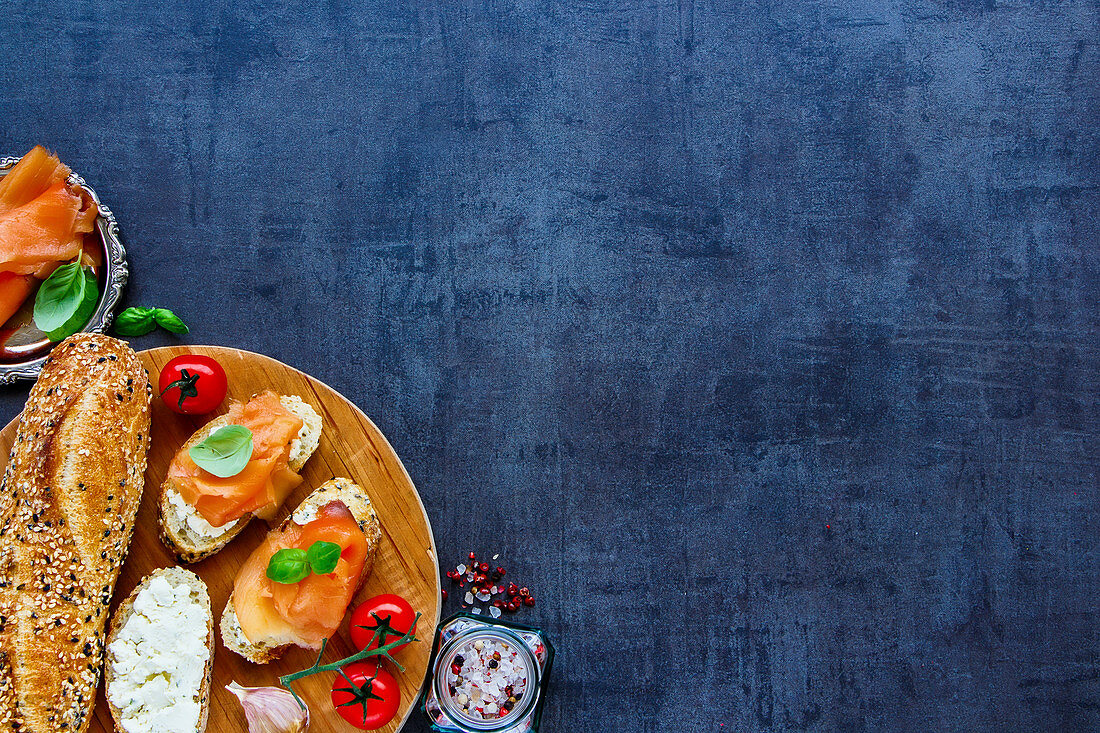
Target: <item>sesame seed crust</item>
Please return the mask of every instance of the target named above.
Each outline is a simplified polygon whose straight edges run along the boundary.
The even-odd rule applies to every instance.
[[[0,485],[0,730],[18,733],[83,732],[89,724],[104,653],[104,627],[111,595],[130,541],[143,484],[148,443],[151,387],[144,367],[126,343],[98,334],[77,334],[53,349],[23,411],[8,465]]]

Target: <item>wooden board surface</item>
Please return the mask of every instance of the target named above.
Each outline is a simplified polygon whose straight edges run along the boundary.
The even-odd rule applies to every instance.
[[[440,585],[436,551],[429,521],[414,485],[388,441],[366,416],[337,392],[309,376],[268,357],[229,348],[188,346],[153,349],[140,353],[155,385],[160,370],[170,359],[182,353],[205,354],[216,358],[225,368],[229,382],[229,397],[243,401],[263,388],[301,397],[320,413],[325,425],[319,447],[302,471],[304,482],[286,502],[277,520],[281,521],[312,490],[332,477],[347,476],[366,489],[382,522],[383,538],[372,573],[356,598],[357,602],[381,593],[398,593],[423,614],[418,629],[420,640],[399,652],[396,658],[407,668],[403,674],[393,670],[401,684],[402,702],[395,720],[381,730],[390,733],[400,729],[411,713],[426,676],[431,640],[440,615]],[[175,415],[154,395],[152,410],[151,448],[143,498],[128,555],[115,590],[111,613],[151,569],[177,564],[157,537],[156,496],[173,455],[194,431],[214,415],[195,418]],[[239,702],[224,687],[233,680],[245,686],[274,685],[278,676],[310,666],[316,653],[294,648],[278,661],[265,665],[254,665],[224,648],[217,633],[209,733],[248,731]],[[239,566],[267,533],[267,524],[256,519],[221,552],[189,567],[208,584],[217,626]],[[313,731],[355,731],[334,712],[328,698],[332,674],[319,674],[299,681],[295,686],[310,707]],[[90,731],[108,733],[114,730],[101,685]],[[324,657],[330,661],[352,654],[346,620]],[[5,468],[18,421],[11,422],[0,433],[0,470]]]

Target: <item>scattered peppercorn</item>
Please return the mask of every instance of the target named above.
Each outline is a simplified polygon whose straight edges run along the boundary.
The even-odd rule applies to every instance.
[[[534,599],[528,587],[520,587],[514,582],[509,582],[506,587],[501,580],[506,574],[506,569],[502,566],[498,566],[494,569],[487,561],[476,562],[476,552],[472,551],[468,553],[469,565],[461,563],[454,568],[447,570],[445,575],[463,589],[469,581],[471,588],[469,595],[476,597],[478,601],[490,604],[490,609],[495,608],[514,612],[525,606],[534,606]],[[448,599],[445,589],[442,593],[443,600]],[[496,618],[500,616],[499,612],[494,612]],[[465,608],[475,604],[471,601]]]

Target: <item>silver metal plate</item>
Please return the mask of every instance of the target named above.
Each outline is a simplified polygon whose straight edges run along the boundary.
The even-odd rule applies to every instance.
[[[98,208],[96,227],[105,250],[105,264],[106,270],[105,285],[96,309],[83,332],[103,333],[112,323],[116,308],[129,277],[129,268],[124,247],[121,241],[116,217],[101,201],[96,192],[78,175],[74,173],[69,176],[69,181],[80,186],[92,197]],[[42,355],[24,362],[0,363],[0,384],[10,384],[20,380],[36,379],[48,355]],[[0,177],[4,176],[22,158],[16,157],[0,158]]]

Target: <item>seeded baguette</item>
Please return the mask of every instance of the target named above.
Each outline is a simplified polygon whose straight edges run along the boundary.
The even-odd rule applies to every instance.
[[[157,569],[145,577],[120,606],[112,619],[110,633],[107,640],[107,661],[105,667],[105,681],[108,704],[118,733],[149,733],[145,731],[124,728],[122,711],[111,701],[111,690],[117,680],[115,670],[116,657],[109,649],[133,614],[133,605],[139,593],[150,585],[154,578],[163,577],[173,586],[187,585],[191,590],[191,597],[205,607],[207,627],[206,646],[208,653],[202,683],[194,698],[199,704],[201,709],[199,721],[194,733],[203,733],[206,729],[209,713],[209,698],[213,669],[214,647],[214,626],[210,599],[206,585],[191,571],[176,567]]]
[[[312,518],[318,509],[332,501],[341,500],[354,516],[367,541],[367,555],[356,591],[371,573],[376,553],[382,538],[381,527],[370,499],[362,488],[347,478],[334,478],[313,491],[282,524],[283,529],[291,520],[304,525]],[[282,639],[266,639],[250,640],[244,634],[239,624],[231,595],[227,602],[220,621],[222,639],[224,646],[256,664],[264,664],[280,657],[291,645]]]
[[[172,493],[180,494],[177,483],[170,477],[163,482],[158,500],[158,515],[159,535],[164,545],[183,563],[195,563],[218,552],[243,530],[253,518],[253,514],[247,513],[236,521],[223,526],[224,531],[214,536],[195,534],[187,524],[185,514],[171,501]],[[281,395],[279,399],[285,408],[303,420],[304,424],[299,436],[296,450],[292,450],[289,460],[290,468],[299,473],[318,445],[322,429],[322,420],[316,411],[297,396]],[[227,417],[223,415],[211,421],[194,433],[180,450],[187,450],[201,442],[217,429],[229,424]]]
[[[102,335],[78,334],[55,346],[30,394],[0,487],[0,662],[0,729],[17,733],[83,733],[89,725],[104,654],[103,634],[111,595],[130,542],[135,515],[141,498],[148,445],[150,389],[147,372],[126,343]]]

